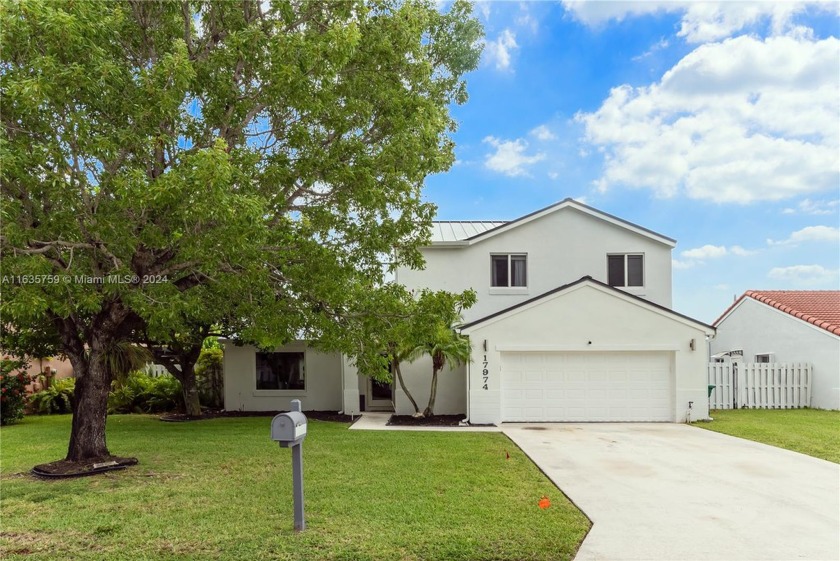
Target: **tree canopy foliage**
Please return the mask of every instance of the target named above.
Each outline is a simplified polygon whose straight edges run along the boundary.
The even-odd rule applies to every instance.
[[[422,264],[418,246],[426,241],[434,207],[420,198],[424,177],[447,170],[454,161],[450,104],[466,102],[464,74],[477,66],[481,31],[468,3],[458,0],[443,13],[429,0],[178,2],[95,2],[30,0],[0,5],[2,61],[0,65],[2,190],[3,321],[16,329],[31,329],[48,321],[73,365],[77,381],[69,460],[79,461],[108,455],[104,431],[110,371],[106,366],[108,350],[121,341],[169,341],[199,325],[225,325],[242,338],[268,347],[294,338],[318,339],[343,351],[360,346],[364,335],[347,330],[371,325],[349,321],[345,330],[335,328],[356,302],[379,289],[389,268]]]

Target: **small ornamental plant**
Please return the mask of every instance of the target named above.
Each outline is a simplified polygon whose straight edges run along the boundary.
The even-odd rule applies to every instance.
[[[0,425],[8,425],[22,419],[27,397],[25,388],[31,381],[30,377],[25,373],[26,363],[18,360],[2,360],[0,367]]]

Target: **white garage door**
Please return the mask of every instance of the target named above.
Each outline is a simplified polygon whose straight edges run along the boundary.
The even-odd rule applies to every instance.
[[[547,352],[502,352],[502,404],[504,421],[514,422],[562,421],[573,422],[614,421],[673,421],[671,355],[663,352],[603,352],[599,353]]]

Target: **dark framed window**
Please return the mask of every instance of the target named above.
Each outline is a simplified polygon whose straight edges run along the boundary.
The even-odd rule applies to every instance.
[[[305,390],[305,361],[303,352],[256,352],[256,390]]]
[[[615,287],[640,287],[644,286],[644,256],[641,254],[613,254],[607,256],[607,270],[608,284]]]
[[[527,287],[527,256],[524,254],[505,254],[503,255],[491,255],[491,287]]]

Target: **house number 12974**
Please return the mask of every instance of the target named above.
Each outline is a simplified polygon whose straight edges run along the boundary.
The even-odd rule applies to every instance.
[[[486,353],[484,356],[483,354],[482,371],[482,390],[488,390],[489,371],[488,366],[489,364]]]

